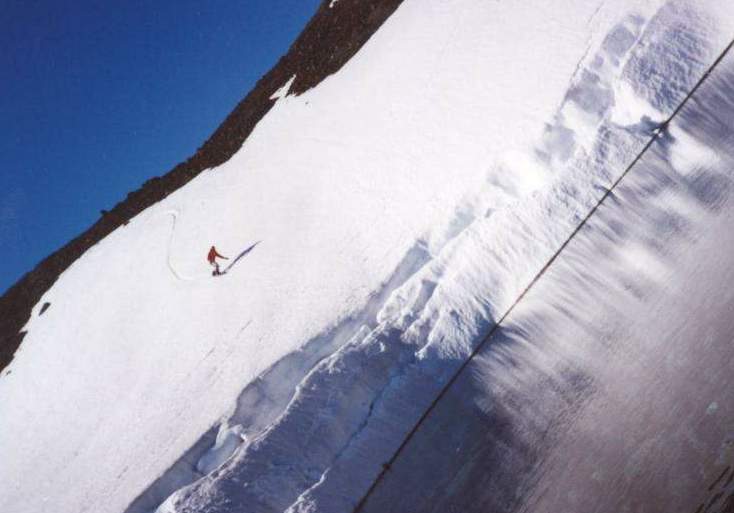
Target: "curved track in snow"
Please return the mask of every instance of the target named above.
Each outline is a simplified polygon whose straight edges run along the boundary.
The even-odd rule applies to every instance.
[[[195,281],[197,278],[182,275],[177,271],[172,262],[171,257],[171,251],[175,234],[179,211],[175,210],[169,210],[161,215],[171,216],[172,220],[172,224],[169,238],[167,246],[167,266],[171,273],[177,280],[184,281]]]

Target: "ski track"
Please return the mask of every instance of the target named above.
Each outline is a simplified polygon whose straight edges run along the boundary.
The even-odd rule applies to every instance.
[[[169,269],[172,274],[177,280],[184,281],[192,281],[196,278],[185,277],[178,272],[175,268],[172,263],[171,256],[171,250],[173,243],[174,236],[176,231],[176,225],[178,218],[179,212],[176,210],[170,210],[162,215],[171,216],[172,222],[171,230],[167,247],[167,252],[166,259],[167,265]]]
[[[556,114],[532,154],[515,163],[513,154],[493,164],[495,180],[457,210],[453,219],[411,247],[389,280],[371,297],[363,310],[348,316],[276,363],[243,389],[231,414],[207,431],[191,449],[127,508],[126,513],[218,511],[247,506],[248,511],[303,513],[309,511],[348,511],[437,393],[534,275],[652,134],[653,120],[672,112],[718,50],[706,46],[704,21],[679,3],[669,3],[648,20],[632,15],[613,28],[595,49],[591,41]],[[635,91],[649,109],[636,112],[636,117],[614,111],[621,86],[652,84],[653,90]],[[537,186],[529,191],[512,182],[513,168],[524,165],[538,174]],[[693,63],[691,68],[679,71],[673,86],[661,86],[680,60]],[[681,37],[676,21],[687,18],[694,21]],[[554,229],[542,229],[546,218],[555,219]],[[169,268],[181,280],[171,264],[169,240]]]

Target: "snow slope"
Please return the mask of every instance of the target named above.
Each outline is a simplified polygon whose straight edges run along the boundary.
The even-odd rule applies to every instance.
[[[158,511],[347,511],[359,498],[440,387],[624,167],[648,139],[655,123],[670,113],[730,38],[734,20],[719,3],[604,1],[532,1],[515,4],[465,0],[407,0],[341,71],[298,98],[276,90],[277,103],[231,161],[200,176],[102,241],[68,269],[41,300],[52,305],[42,316],[34,314],[21,349],[0,379],[0,510],[81,512]],[[226,276],[212,278],[204,259],[210,243],[230,257],[260,241]]]

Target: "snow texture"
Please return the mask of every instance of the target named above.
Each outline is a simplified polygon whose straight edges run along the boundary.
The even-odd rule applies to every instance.
[[[734,105],[730,92],[734,86],[734,54],[729,54],[608,198],[462,372],[411,439],[367,501],[363,513],[524,511],[530,513],[555,511],[611,513],[626,511],[729,512],[734,496],[734,427],[731,422],[734,411],[734,347],[731,342],[734,327],[731,256],[734,252],[734,188]]]
[[[438,391],[651,136],[658,122],[671,112],[725,45],[734,25],[732,15],[714,1],[699,3],[619,0],[500,3],[475,0],[407,0],[344,68],[302,96],[288,95],[289,83],[272,93],[277,102],[230,162],[204,173],[103,240],[68,269],[37,304],[21,349],[0,379],[0,510],[22,513],[49,510],[75,512],[345,512],[360,498]],[[258,244],[222,276],[213,278],[204,257],[212,243],[230,258]],[[697,160],[712,150],[692,144],[692,151],[676,157],[679,167],[695,175]],[[647,258],[645,268],[658,261],[644,246],[628,256],[632,268]],[[37,314],[45,301],[55,305],[40,318]]]

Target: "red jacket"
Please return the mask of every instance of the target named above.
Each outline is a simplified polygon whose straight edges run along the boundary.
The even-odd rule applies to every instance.
[[[217,257],[226,259],[228,257],[225,257],[217,252],[215,246],[212,246],[210,250],[209,251],[207,258],[209,263],[215,263],[215,261]]]

